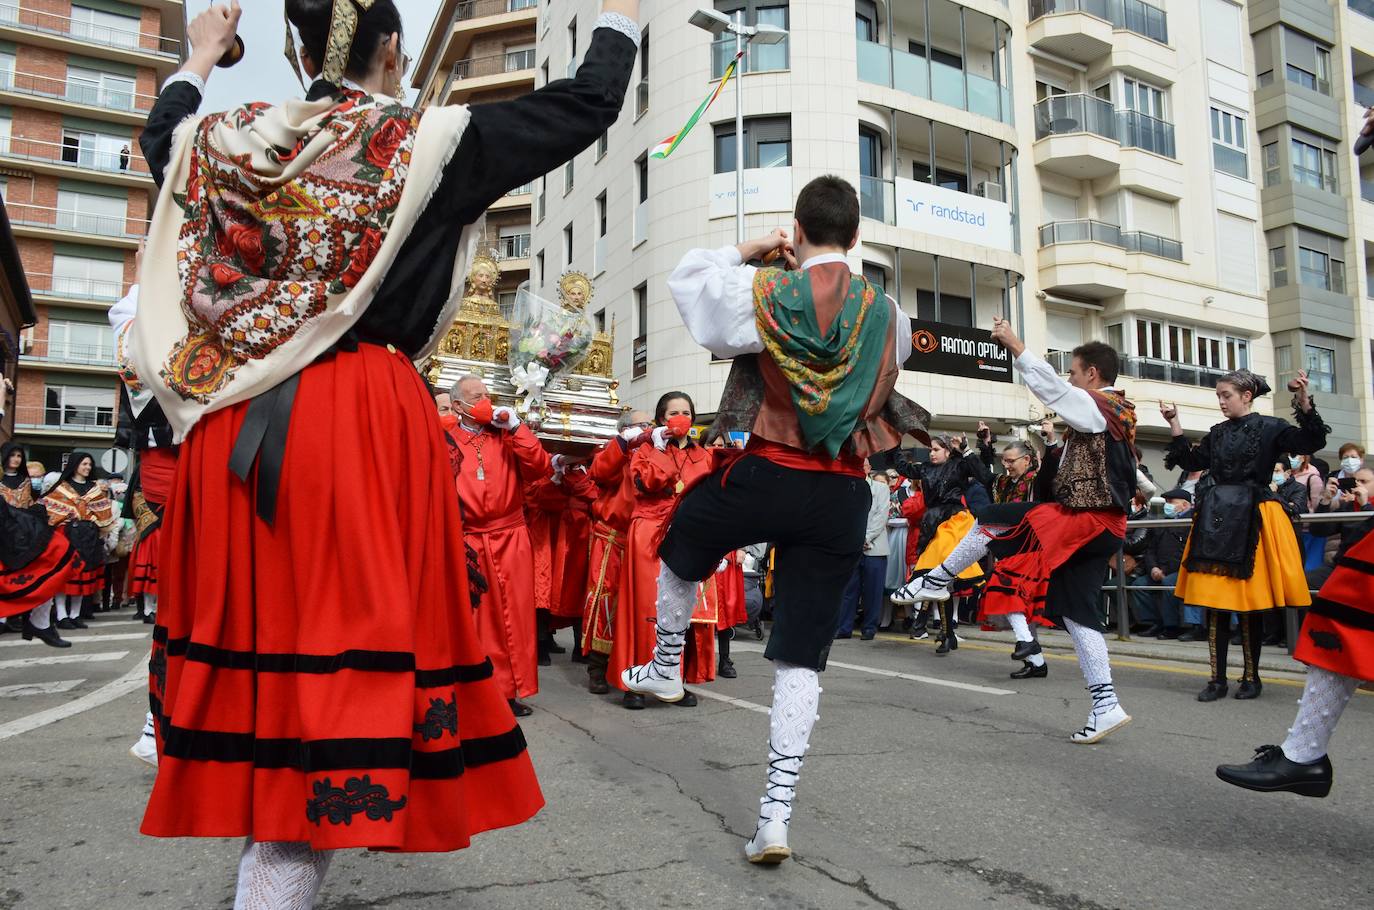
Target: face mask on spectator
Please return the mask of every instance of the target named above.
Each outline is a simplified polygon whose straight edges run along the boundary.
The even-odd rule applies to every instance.
[[[1352,475],[1363,467],[1363,459],[1356,456],[1352,456],[1341,459],[1341,467],[1346,474]]]
[[[1282,472],[1277,472],[1272,475],[1272,482],[1276,485],[1282,485],[1285,481],[1285,476]]]
[[[1163,512],[1166,518],[1174,518],[1177,514],[1177,507],[1172,503],[1165,503],[1163,507]]]
[[[1297,470],[1301,468],[1302,462],[1300,457],[1290,457],[1289,461],[1292,469]]]

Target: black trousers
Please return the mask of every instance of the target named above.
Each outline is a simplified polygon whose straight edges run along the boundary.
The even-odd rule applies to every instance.
[[[750,544],[768,541],[776,546],[773,628],[764,656],[816,670],[823,669],[841,612],[844,588],[862,553],[871,493],[865,478],[783,467],[758,456],[746,455],[729,467],[712,474],[683,497],[660,549],[660,558],[678,577],[699,582],[711,576],[724,554]]]

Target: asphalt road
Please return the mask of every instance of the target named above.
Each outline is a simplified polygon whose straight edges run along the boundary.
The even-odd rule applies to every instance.
[[[1117,684],[1135,723],[1096,747],[1074,746],[1066,737],[1086,718],[1087,698],[1072,657],[1052,653],[1048,680],[1010,681],[1006,647],[974,642],[949,657],[936,657],[930,643],[837,641],[790,834],[795,859],[775,869],[754,869],[742,859],[763,785],[771,669],[751,641],[736,643],[737,680],[712,683],[696,709],[657,706],[635,714],[584,692],[582,669],[561,659],[543,674],[535,713],[524,725],[549,806],[528,825],[483,836],[458,854],[401,856],[350,851],[337,857],[317,906],[331,910],[363,908],[748,908],[1053,908],[1057,910],[1347,908],[1374,906],[1368,848],[1374,841],[1374,697],[1358,694],[1334,743],[1337,785],[1327,800],[1245,793],[1214,780],[1216,762],[1245,759],[1253,746],[1281,740],[1300,690],[1294,681],[1274,679],[1258,701],[1197,704],[1204,668],[1133,658],[1117,668]],[[139,678],[147,649],[146,626],[104,621],[63,653],[0,636],[0,762],[7,783],[0,798],[0,908],[173,909],[230,907],[238,841],[155,841],[138,835],[137,826],[153,771],[127,756],[146,709]],[[94,707],[53,722],[53,713],[99,701]],[[37,691],[56,681],[68,687],[59,693]]]

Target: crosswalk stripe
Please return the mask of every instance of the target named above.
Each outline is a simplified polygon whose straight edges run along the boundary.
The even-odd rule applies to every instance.
[[[74,643],[105,642],[123,640],[151,640],[151,633],[139,633],[88,634],[82,635],[68,633],[63,636],[65,639]],[[0,648],[25,646],[38,647],[48,647],[39,641],[35,639],[31,641],[15,640],[8,640],[0,641]]]
[[[146,689],[148,684],[146,667],[136,665],[120,678],[96,690],[49,709],[0,725],[0,741],[44,726],[99,706],[141,689]]]
[[[56,694],[69,691],[82,683],[85,679],[73,679],[71,680],[59,680],[47,682],[39,682],[5,686],[0,686],[0,698],[14,698],[37,695]]]
[[[28,667],[64,664],[107,662],[117,661],[127,656],[130,651],[111,651],[75,654],[57,654],[41,657],[30,657],[0,661],[0,670],[13,669]]]
[[[879,668],[828,660],[826,664],[827,668],[838,668],[852,670],[882,677],[907,680],[924,684],[976,692],[989,695],[1005,696],[1018,694],[1013,690],[1009,690],[914,674],[906,673]],[[731,649],[759,653],[765,651],[762,646],[748,644],[734,643]]]

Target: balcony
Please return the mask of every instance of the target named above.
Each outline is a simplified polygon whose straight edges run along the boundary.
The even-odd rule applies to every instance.
[[[857,45],[859,81],[890,88],[1009,124],[1014,123],[1009,91],[992,79],[938,61],[873,42],[858,40]]]
[[[134,246],[146,235],[149,221],[124,215],[88,213],[67,209],[12,202],[5,204],[11,224],[20,229],[18,233],[37,233],[40,237],[54,231],[65,236],[75,234],[84,235],[82,239],[106,245],[123,245]]]
[[[426,51],[432,46],[435,62],[422,57],[417,68],[417,74],[426,74],[431,67],[436,71],[455,59],[467,55],[476,39],[484,35],[494,35],[523,27],[528,29],[528,40],[533,43],[538,13],[536,0],[464,0],[456,5],[450,24],[450,34],[447,42],[440,40],[427,43]]]
[[[538,0],[465,0],[457,5],[455,19],[462,21],[537,8]]]
[[[18,160],[37,165],[37,170],[58,176],[72,176],[73,171],[87,172],[88,176],[96,178],[116,178],[100,182],[116,182],[131,186],[150,186],[152,181],[147,165],[132,141],[129,146],[130,152],[101,150],[87,145],[77,145],[11,136],[0,138],[0,159]]]
[[[123,281],[108,281],[79,277],[72,277],[25,271],[30,290],[34,296],[59,299],[64,302],[93,305],[103,309],[120,299],[127,289]]]
[[[1176,158],[1174,124],[1131,110],[1116,110],[1107,100],[1086,94],[1066,94],[1049,97],[1037,103],[1034,109],[1036,132],[1035,159],[1037,166],[1077,179],[1091,179],[1108,175],[1121,167],[1121,149],[1138,149],[1172,160]]]
[[[1220,369],[1136,356],[1121,356],[1121,375],[1143,380],[1156,381],[1206,388],[1214,388],[1216,384],[1228,371]]]
[[[479,249],[492,251],[499,261],[506,262],[517,260],[528,260],[531,234],[526,233],[503,236],[485,236],[481,238],[478,245]],[[528,266],[513,265],[514,268],[527,268]]]
[[[895,181],[863,175],[860,179],[860,188],[861,216],[890,225],[895,224]]]
[[[19,95],[49,103],[38,106],[71,113],[72,106],[79,106],[83,113],[89,113],[92,108],[130,116],[117,118],[125,122],[141,123],[153,106],[156,96],[75,80],[48,77],[29,73],[0,70],[0,92]]]
[[[108,346],[81,345],[61,342],[45,342],[40,340],[35,345],[35,351],[22,353],[20,357],[21,365],[31,366],[38,365],[90,367],[104,369],[112,369],[115,365],[114,351]]]
[[[534,51],[518,52],[488,55],[460,60],[455,64],[441,96],[450,104],[466,102],[475,93],[494,90],[523,87],[532,88],[535,80]]]
[[[1115,31],[1124,31],[1147,38],[1162,45],[1168,45],[1167,15],[1164,10],[1141,0],[1029,0],[1029,19],[1028,44],[1082,64],[1092,63],[1111,51]]]
[[[1176,158],[1174,125],[1168,122],[1133,110],[1123,110],[1117,112],[1120,125],[1120,142],[1123,148],[1138,148],[1171,159]]]
[[[181,43],[174,39],[154,34],[99,25],[52,13],[32,9],[10,0],[0,3],[0,33],[14,28],[26,43],[36,43],[33,39],[47,36],[107,48],[163,58],[168,64],[174,64],[180,59]]]
[[[1144,231],[1122,231],[1121,236],[1122,247],[1129,252],[1146,254],[1182,262],[1183,256],[1181,242]]]
[[[31,433],[53,436],[78,436],[89,439],[103,439],[112,438],[114,433],[115,415],[113,407],[76,406],[63,407],[18,406],[15,410],[15,432],[20,433]]]
[[[1126,288],[1126,263],[1125,248],[1119,226],[1094,220],[1085,219],[1044,224],[1039,229],[1040,250],[1039,255],[1040,282],[1043,289],[1083,299],[1100,300],[1125,294]]]

